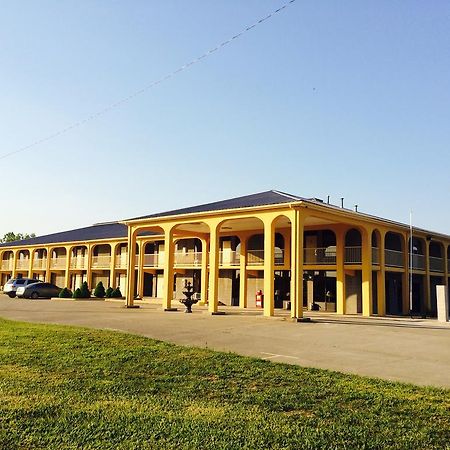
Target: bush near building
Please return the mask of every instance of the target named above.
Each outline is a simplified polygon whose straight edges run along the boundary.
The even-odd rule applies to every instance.
[[[91,296],[91,292],[89,289],[88,285],[86,281],[84,281],[81,286],[81,289],[80,287],[82,297],[80,298],[90,298]]]
[[[111,295],[112,298],[121,298],[123,297],[119,287],[118,287],[114,289]]]
[[[111,298],[112,296],[112,294],[114,290],[112,287],[108,287],[106,290],[105,294],[105,298]]]
[[[100,281],[97,285],[94,290],[94,296],[97,298],[104,298],[106,294],[106,292],[102,282]]]
[[[60,292],[58,297],[61,298],[72,298],[73,296],[73,295],[72,291],[65,287]]]

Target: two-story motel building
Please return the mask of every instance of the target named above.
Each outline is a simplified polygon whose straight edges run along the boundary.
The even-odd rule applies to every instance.
[[[316,304],[322,310],[340,314],[385,315],[419,314],[436,315],[436,285],[449,285],[450,236],[414,228],[412,236],[407,225],[334,206],[315,198],[309,199],[276,191],[269,191],[203,205],[83,228],[0,245],[0,286],[12,277],[34,277],[73,289],[86,280],[92,289],[101,280],[105,286],[119,287],[126,296],[126,306],[136,306],[142,298],[161,303],[165,310],[173,309],[186,281],[191,281],[200,300],[212,314],[219,313],[222,305],[255,309],[255,291],[262,290],[265,296],[262,310],[265,316],[273,316],[278,309],[290,305],[292,318],[302,318],[304,308]]]

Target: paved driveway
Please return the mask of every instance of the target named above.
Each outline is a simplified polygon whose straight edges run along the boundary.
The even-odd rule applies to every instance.
[[[204,308],[194,306],[194,314],[184,314],[181,309],[176,312],[162,312],[159,304],[144,304],[138,309],[124,309],[122,303],[99,301],[47,300],[28,300],[12,299],[0,294],[0,316],[9,319],[33,322],[65,324],[119,330],[184,345],[204,347],[258,357],[273,361],[334,370],[420,384],[450,388],[450,325],[441,325],[432,320],[390,319],[367,319],[329,314],[307,314],[314,319],[312,323],[292,323],[285,314],[274,318],[264,318],[257,310],[240,313],[234,308],[225,308],[228,314],[221,316],[210,316]]]

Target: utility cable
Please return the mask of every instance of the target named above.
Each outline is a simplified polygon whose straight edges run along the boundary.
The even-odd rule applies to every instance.
[[[30,144],[0,156],[0,160],[6,158],[15,154],[23,152],[64,134],[76,128],[80,127],[117,108],[128,102],[134,98],[144,93],[148,90],[158,85],[191,67],[234,41],[257,26],[266,21],[295,2],[297,0],[290,0],[280,7],[228,39],[222,42],[204,53],[200,56],[181,66],[175,70],[156,80],[146,85],[127,96],[111,104],[79,121],[72,124],[40,139],[35,141]]]

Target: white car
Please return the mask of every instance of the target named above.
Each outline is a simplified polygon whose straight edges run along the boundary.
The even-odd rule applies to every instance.
[[[33,283],[39,282],[40,280],[29,278],[15,278],[7,281],[3,289],[3,292],[9,296],[10,298],[14,298],[16,296],[16,292],[19,287],[25,287]]]

